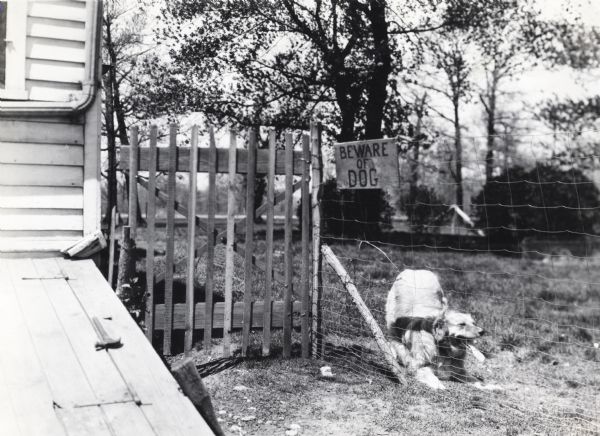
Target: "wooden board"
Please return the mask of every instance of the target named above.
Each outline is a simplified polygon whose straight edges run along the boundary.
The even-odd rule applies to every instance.
[[[0,141],[7,142],[56,144],[66,145],[71,144],[84,144],[84,130],[83,125],[79,125],[66,120],[59,122],[46,122],[19,120],[0,119]]]
[[[67,209],[0,209],[0,229],[5,230],[83,230],[83,215],[81,210]]]
[[[79,187],[60,187],[38,186],[0,186],[0,208],[30,208],[34,206],[41,209],[83,209],[83,190]]]
[[[25,164],[54,165],[79,166],[83,166],[84,152],[83,145],[57,145],[43,144],[21,143],[4,143],[0,142],[0,163]]]
[[[8,399],[20,431],[15,434],[28,435],[67,435],[54,410],[53,396],[39,360],[16,294],[17,290],[11,274],[12,266],[16,260],[0,258],[0,280],[2,284],[0,288],[0,346],[2,350],[0,354],[0,370],[3,374],[4,388],[2,396]],[[5,432],[3,420],[0,424],[1,434],[12,434]]]
[[[86,63],[86,52],[84,43],[77,41],[56,40],[46,38],[28,37],[26,44],[26,57],[32,59],[37,59],[61,61],[80,63]]]
[[[27,35],[29,36],[61,39],[84,42],[86,42],[85,23],[65,20],[59,20],[50,18],[34,17],[30,16],[27,22]]]
[[[91,260],[69,261],[60,259],[59,264],[67,276],[77,278],[68,283],[88,314],[93,313],[102,318],[111,317],[113,329],[121,338],[124,347],[108,350],[107,352],[128,384],[136,393],[142,404],[140,408],[156,434],[165,436],[174,435],[186,435],[212,434],[208,426],[194,408],[192,404],[179,390],[179,386],[145,337],[141,329],[137,326]]]
[[[29,4],[28,15],[31,17],[40,17],[82,22],[85,22],[87,17],[86,6],[85,2],[64,1],[58,1],[46,0],[44,1],[30,1]]]
[[[81,84],[75,83],[69,83],[46,81],[31,80],[27,79],[25,88],[29,93],[29,99],[40,101],[65,102],[76,101],[81,98],[83,94]]]
[[[67,248],[73,245],[83,237],[83,232],[78,232],[78,237],[62,237],[58,236],[63,232],[52,231],[53,234],[58,234],[57,236],[47,237],[43,236],[31,237],[6,237],[2,235],[6,232],[2,231],[0,234],[0,253],[21,253],[26,252],[49,255],[49,254],[58,255],[60,250]]]
[[[74,352],[57,317],[41,280],[35,278],[40,277],[31,259],[24,259],[12,264],[11,273],[12,282],[19,288],[16,296],[20,306],[23,310],[26,328],[32,338],[32,342],[41,365],[44,369],[45,375],[53,395],[53,400],[62,407],[72,408],[76,405],[95,403],[96,398],[87,381]]]
[[[59,187],[64,186],[83,187],[83,168],[74,166],[58,166],[19,164],[4,164],[0,163],[0,185],[17,186],[54,186]]]
[[[264,301],[256,301],[251,303],[251,325],[252,329],[260,329],[263,327],[264,305]],[[283,328],[284,306],[283,301],[272,301],[271,322],[271,328]],[[174,305],[173,320],[173,329],[185,329],[186,304],[180,303]],[[243,325],[244,308],[245,306],[243,302],[237,302],[233,304],[232,319],[232,330],[241,330]],[[219,302],[214,304],[213,315],[213,329],[223,329],[224,323],[225,302]],[[194,329],[204,329],[206,324],[205,307],[205,303],[196,303],[194,312],[195,316]],[[155,328],[161,331],[164,327],[164,312],[165,308],[164,304],[159,304],[155,306]],[[295,300],[292,304],[293,326],[300,326],[300,320],[299,316],[301,309],[301,302]]]
[[[189,172],[189,163],[190,151],[189,147],[178,147],[177,156],[177,163],[176,167],[178,172]],[[267,174],[268,168],[269,151],[266,149],[258,149],[256,159],[256,174]],[[237,149],[236,168],[236,174],[247,174],[248,151],[245,149]],[[217,148],[217,173],[228,173],[228,149]],[[158,147],[157,158],[157,169],[165,172],[168,168],[168,149],[164,147]],[[198,172],[208,172],[209,148],[201,147],[199,150],[199,157]],[[149,164],[149,147],[139,147],[139,171],[147,171]],[[276,150],[276,174],[280,175],[285,174],[285,150]],[[295,175],[302,175],[302,156],[301,152],[294,152],[294,164],[293,171]],[[129,159],[130,147],[121,147],[120,155],[121,165],[126,165]]]
[[[96,400],[100,402],[108,402],[134,400],[125,382],[107,352],[97,352],[93,346],[98,336],[66,279],[43,280],[45,292],[50,302],[52,309],[62,326],[66,337],[77,355],[79,361],[86,375],[87,383],[93,390]],[[65,276],[65,272],[61,270],[56,258],[48,258],[46,259],[34,259],[33,263],[37,277],[56,277]],[[68,280],[79,280],[80,278],[73,276]],[[109,320],[102,320],[105,322],[110,326]]]

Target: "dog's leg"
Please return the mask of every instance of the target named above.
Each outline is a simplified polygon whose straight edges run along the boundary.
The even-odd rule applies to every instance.
[[[391,348],[395,358],[405,367],[409,367],[410,357],[410,353],[405,345],[395,340],[390,341]]]
[[[444,390],[445,388],[441,381],[437,378],[432,369],[428,366],[420,368],[416,370],[416,379],[420,382],[425,384],[431,388],[435,390]]]

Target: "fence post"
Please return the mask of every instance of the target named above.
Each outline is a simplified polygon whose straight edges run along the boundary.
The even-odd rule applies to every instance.
[[[194,282],[195,248],[196,224],[197,188],[198,152],[198,126],[192,126],[191,138],[189,178],[188,206],[188,225],[187,244],[188,252],[186,291],[186,318],[184,344],[184,352],[187,353],[192,349],[193,341],[195,304],[194,306]]]
[[[242,334],[242,356],[246,356],[249,343],[249,336],[251,324],[252,310],[253,270],[253,260],[254,250],[253,246],[254,228],[254,215],[256,160],[256,152],[257,144],[256,131],[252,128],[249,133],[248,154],[247,160],[246,201],[246,220],[244,268],[244,277],[245,281],[244,294],[244,308]]]
[[[301,192],[301,213],[302,246],[301,287],[302,303],[301,330],[302,337],[301,342],[302,358],[308,358],[310,351],[310,330],[309,332],[310,320],[309,315],[311,310],[309,303],[310,294],[309,277],[309,257],[310,235],[310,221],[309,217],[310,207],[309,185],[310,175],[310,137],[305,134],[302,137],[302,154],[303,166]]]
[[[146,231],[147,248],[146,253],[146,279],[147,295],[145,313],[145,318],[146,336],[152,344],[154,329],[154,287],[155,283],[154,264],[155,232],[156,198],[155,192],[156,190],[157,145],[158,131],[157,126],[153,125],[150,129],[149,157],[147,199],[147,216],[146,220],[147,224]]]
[[[137,126],[132,126],[130,129],[130,140],[129,171],[129,189],[128,220],[128,224],[131,230],[131,234],[134,242],[136,238],[137,228],[137,184],[138,162],[138,143],[139,139]]]
[[[321,127],[320,123],[311,122],[310,127],[312,159],[312,191],[311,195],[312,221],[313,259],[312,284],[312,355],[316,358],[321,358],[323,354],[324,341],[322,335],[322,315],[321,310],[322,288],[322,267],[321,238],[321,202],[322,167],[321,144]]]

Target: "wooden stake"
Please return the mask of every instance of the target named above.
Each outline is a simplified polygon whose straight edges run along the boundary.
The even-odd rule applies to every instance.
[[[404,374],[398,362],[395,357],[393,352],[376,320],[373,317],[370,311],[360,296],[359,292],[341,263],[329,247],[325,244],[321,246],[321,251],[325,259],[338,275],[341,281],[351,296],[355,304],[374,336],[378,345],[384,356],[391,370],[401,383],[405,382]]]
[[[123,231],[121,243],[116,290],[117,296],[122,299],[123,289],[125,285],[129,286],[131,283],[135,267],[135,261],[133,253],[135,247],[135,243],[131,237],[131,230],[129,226],[123,226]]]
[[[179,384],[183,392],[190,400],[209,426],[216,436],[224,436],[224,433],[219,424],[208,392],[202,380],[192,359],[188,357],[174,364],[171,370],[175,378]]]

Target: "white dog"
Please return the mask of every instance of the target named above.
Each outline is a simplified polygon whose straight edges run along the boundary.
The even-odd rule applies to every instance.
[[[448,305],[437,276],[429,270],[412,270],[408,269],[399,274],[388,295],[386,306],[386,323],[394,355],[418,380],[435,389],[444,389],[443,385],[432,369],[435,368],[437,373],[444,378],[460,381],[473,381],[464,369],[464,360],[469,341],[483,334],[483,330],[475,325],[470,315],[448,309]]]

